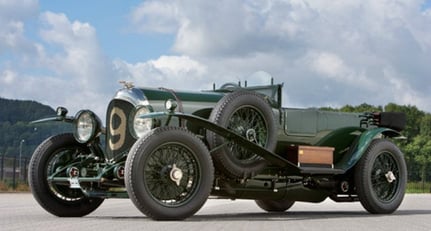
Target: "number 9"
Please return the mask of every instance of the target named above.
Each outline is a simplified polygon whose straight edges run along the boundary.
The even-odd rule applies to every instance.
[[[108,143],[111,150],[116,150],[120,149],[123,145],[125,141],[126,125],[126,116],[123,110],[117,107],[114,107],[110,115],[110,125],[109,132],[111,136]],[[118,116],[119,120],[118,126],[115,129],[113,123],[113,119],[115,115]],[[119,136],[119,139],[115,142],[114,143],[112,137],[114,136]]]

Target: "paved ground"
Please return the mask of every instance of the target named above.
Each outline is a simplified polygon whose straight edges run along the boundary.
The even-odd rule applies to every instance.
[[[159,222],[151,220],[142,215],[128,199],[113,199],[105,200],[101,207],[88,216],[80,218],[58,218],[47,213],[39,206],[30,194],[22,193],[15,194],[0,193],[0,230],[72,230],[76,231],[85,230],[116,230],[120,231],[127,230],[161,230],[188,231],[197,230],[201,231],[220,230],[258,230],[262,231],[283,230],[359,230],[363,231],[378,230],[431,230],[431,194],[421,195],[407,195],[403,203],[397,212],[391,215],[371,215],[366,212],[359,203],[337,203],[327,200],[320,204],[296,203],[288,212],[281,214],[271,214],[264,212],[251,201],[241,200],[234,201],[226,200],[209,200],[203,208],[194,216],[184,221],[164,222]]]

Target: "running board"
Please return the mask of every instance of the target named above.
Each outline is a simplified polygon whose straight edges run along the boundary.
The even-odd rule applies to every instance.
[[[345,173],[345,171],[341,169],[328,168],[320,167],[300,167],[300,173],[304,174],[323,175],[340,175]]]

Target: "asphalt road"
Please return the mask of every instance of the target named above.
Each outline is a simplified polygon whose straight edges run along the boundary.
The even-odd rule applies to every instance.
[[[72,230],[76,231],[85,230],[115,230],[119,231],[128,230],[159,230],[188,231],[197,230],[201,231],[220,230],[258,230],[262,231],[283,230],[359,230],[363,231],[378,230],[431,230],[431,194],[422,194],[406,195],[403,203],[396,213],[389,215],[372,215],[367,213],[359,203],[337,203],[327,200],[320,204],[296,203],[287,213],[277,214],[267,213],[258,208],[253,201],[241,200],[220,200],[210,199],[196,215],[183,221],[160,222],[149,219],[140,213],[128,199],[108,199],[94,212],[86,217],[78,218],[58,218],[44,211],[33,198],[31,194],[23,193],[0,193],[0,230]]]

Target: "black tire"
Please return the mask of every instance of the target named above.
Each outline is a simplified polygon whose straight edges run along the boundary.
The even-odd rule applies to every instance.
[[[156,220],[181,220],[193,215],[201,208],[206,201],[211,191],[214,177],[214,169],[209,151],[202,141],[189,131],[184,128],[176,127],[161,127],[154,130],[136,142],[130,151],[126,162],[125,173],[125,182],[128,193],[132,201],[139,210],[146,215]]]
[[[271,107],[262,96],[254,92],[242,91],[237,91],[223,97],[216,105],[211,114],[209,120],[223,127],[230,129],[265,148],[271,151],[275,149],[277,142],[277,128],[275,122],[274,115]],[[267,165],[266,160],[232,142],[211,152],[215,166],[228,176],[233,177],[249,177],[262,170]],[[212,132],[207,131],[207,140],[211,150],[225,143],[224,138]]]
[[[91,198],[87,197],[83,194],[81,189],[71,189],[67,184],[56,184],[47,181],[47,177],[56,171],[60,167],[66,165],[73,155],[80,153],[89,153],[88,148],[83,144],[78,143],[74,138],[72,134],[61,134],[49,138],[39,145],[33,154],[29,164],[29,184],[33,195],[36,200],[45,210],[54,215],[61,217],[79,217],[84,216],[92,212],[100,206],[104,200],[101,198]]]
[[[407,179],[407,167],[402,153],[395,144],[388,140],[384,139],[375,139],[370,145],[355,168],[355,184],[357,193],[362,206],[369,212],[373,214],[389,214],[394,212],[400,205],[404,197]]]
[[[255,200],[255,203],[262,209],[268,212],[284,212],[289,209],[294,205],[295,201],[285,200]]]

